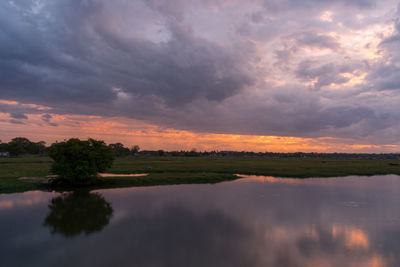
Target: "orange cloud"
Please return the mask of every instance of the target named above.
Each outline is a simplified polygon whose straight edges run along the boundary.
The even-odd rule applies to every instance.
[[[344,139],[328,137],[314,138],[308,138],[281,136],[267,136],[201,133],[161,127],[138,120],[119,117],[110,117],[75,115],[69,114],[65,115],[51,114],[48,107],[31,104],[21,104],[15,101],[0,100],[1,104],[29,106],[39,111],[35,114],[28,114],[29,120],[23,120],[23,124],[18,124],[6,113],[0,113],[0,128],[2,129],[0,139],[5,142],[16,136],[23,136],[35,141],[43,140],[49,143],[74,137],[86,139],[90,137],[104,140],[108,143],[123,142],[127,147],[138,144],[142,149],[156,150],[160,149],[167,150],[189,150],[195,147],[198,151],[225,150],[266,152],[264,151],[279,152],[295,152],[299,151],[308,152],[394,152],[399,150],[400,146],[395,144],[372,145],[352,142]],[[44,120],[42,116],[50,113],[52,118]]]

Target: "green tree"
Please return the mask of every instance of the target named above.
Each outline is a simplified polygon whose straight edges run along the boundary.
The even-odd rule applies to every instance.
[[[46,150],[45,143],[46,142],[42,141],[35,143],[24,137],[16,137],[11,140],[7,145],[7,151],[13,156],[18,156],[22,154],[44,154]]]
[[[33,144],[35,144],[35,154],[39,154],[42,155],[46,153],[46,148],[45,143],[46,145],[45,141],[41,141]]]
[[[49,156],[55,161],[52,165],[51,170],[54,174],[58,174],[62,178],[66,179],[74,183],[86,183],[92,178],[94,178],[98,172],[103,172],[107,169],[110,168],[114,159],[111,149],[102,141],[91,139],[84,141],[82,141],[76,138],[72,138],[67,141],[52,144],[49,149]]]
[[[31,143],[29,140],[29,139],[22,137],[15,137],[17,138],[13,138],[8,144],[8,148],[7,148],[11,156],[18,156],[22,154],[27,154],[30,148],[31,144]]]
[[[0,152],[9,152],[8,149],[8,143],[2,143],[0,139]]]
[[[131,153],[134,155],[140,151],[140,147],[138,145],[134,145],[131,149]]]
[[[113,152],[116,157],[126,156],[129,155],[130,150],[128,149],[130,148],[125,148],[123,144],[121,143],[116,143],[114,144],[110,144],[109,146]]]

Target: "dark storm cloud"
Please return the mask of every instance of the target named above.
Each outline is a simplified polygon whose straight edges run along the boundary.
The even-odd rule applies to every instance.
[[[22,125],[26,123],[23,122],[18,120],[15,120],[13,119],[8,121],[13,124],[18,124]]]
[[[383,62],[377,65],[373,71],[367,76],[369,80],[373,89],[382,90],[400,90],[400,69],[399,65],[400,61],[400,54],[398,48],[400,44],[400,19],[398,16],[395,21],[395,30],[393,34],[385,39],[381,42],[380,47],[386,54],[386,62]],[[396,12],[399,13],[399,11]]]
[[[103,5],[93,1],[67,3],[62,2],[48,4],[40,13],[35,14],[26,6],[15,7],[8,2],[2,3],[2,13],[0,17],[2,27],[0,52],[1,60],[0,67],[5,70],[0,75],[2,82],[3,97],[36,101],[42,101],[48,104],[69,101],[81,103],[107,103],[116,97],[115,88],[122,88],[126,92],[138,95],[159,95],[169,104],[176,105],[185,104],[199,97],[220,101],[238,92],[252,82],[252,78],[245,68],[247,59],[241,59],[240,51],[230,50],[208,41],[194,36],[188,28],[175,21],[165,21],[172,38],[166,42],[155,43],[148,40],[125,36],[112,31],[112,27],[102,20],[114,19],[113,14],[108,14]]]
[[[37,107],[27,106],[26,106],[18,104],[14,105],[10,105],[2,103],[0,103],[0,113],[4,113],[8,114],[11,118],[16,119],[28,119],[28,116],[25,114],[36,114],[44,112]]]
[[[55,127],[59,125],[58,124],[50,121],[50,119],[53,117],[49,114],[45,114],[41,116],[42,120],[43,121],[47,123],[47,125]]]
[[[44,120],[48,120],[52,118],[53,117],[49,114],[44,114],[46,115],[42,115],[42,119]]]
[[[341,5],[349,7],[365,8],[369,8],[374,7],[375,1],[371,0],[339,0],[335,1],[327,0],[284,0],[282,1],[278,0],[264,0],[264,5],[268,10],[275,11],[283,11],[311,9],[328,8],[334,6]]]
[[[28,117],[23,113],[10,113],[10,117],[14,118],[15,119],[28,119]]]
[[[52,108],[46,111],[25,107],[0,104],[0,112],[22,116],[29,113],[74,114],[129,117],[167,127],[206,132],[304,136],[325,136],[346,135],[350,137],[364,135],[392,127],[400,116],[385,104],[388,98],[368,99],[363,93],[398,88],[398,32],[382,42],[381,49],[386,51],[384,58],[375,62],[363,62],[359,55],[352,57],[353,52],[340,37],[342,29],[346,39],[349,34],[346,27],[352,30],[375,25],[379,19],[368,14],[387,14],[380,11],[395,7],[399,3],[362,0],[319,1],[315,0],[258,1],[240,2],[183,0],[165,1],[104,1],[100,0],[76,1],[58,1],[33,0],[24,2],[6,1],[0,2],[0,99],[43,105]],[[369,85],[358,86],[344,99],[339,92],[326,92],[331,84],[344,85],[350,81],[350,76],[358,77],[366,71]],[[328,21],[319,19],[329,9],[333,15]],[[52,126],[51,118],[44,115],[42,120]],[[346,15],[364,13],[366,18]],[[388,24],[386,17],[381,20]]]
[[[267,132],[271,135],[290,135],[294,133],[298,136],[313,137],[329,134],[333,132],[338,136],[344,137],[356,131],[359,136],[363,136],[373,133],[381,127],[389,127],[392,116],[382,116],[373,109],[368,107],[358,107],[353,104],[344,103],[333,107],[324,107],[318,100],[317,96],[309,94],[309,88],[290,88],[280,87],[273,90],[270,95],[266,96],[248,94],[235,96],[220,104],[211,106],[206,103],[198,102],[191,106],[181,110],[161,109],[156,112],[156,118],[151,113],[146,116],[159,125],[172,125],[176,128],[188,129],[201,132],[212,132],[263,135]],[[132,112],[139,113],[140,106]],[[353,125],[358,127],[352,129]],[[367,125],[376,127],[367,127]]]
[[[323,49],[325,48],[334,50],[338,50],[340,48],[340,44],[332,37],[327,35],[315,33],[316,32],[303,32],[293,36],[295,39],[298,45],[302,46],[315,47]]]

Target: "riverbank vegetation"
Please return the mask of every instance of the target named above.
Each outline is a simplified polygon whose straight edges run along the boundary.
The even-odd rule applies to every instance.
[[[111,148],[107,146],[104,142],[92,139],[84,140],[80,140],[76,138],[72,138],[67,141],[52,144],[49,150],[49,155],[53,162],[51,168],[51,172],[58,176],[57,181],[65,181],[72,185],[89,184],[95,179],[97,174],[105,171],[113,165],[114,157]]]
[[[377,160],[305,158],[275,158],[253,157],[190,157],[128,156],[117,158],[108,172],[118,174],[149,173],[149,176],[137,177],[106,177],[98,178],[91,188],[108,188],[173,184],[204,183],[214,183],[238,178],[233,174],[250,174],[283,177],[296,177],[300,178],[315,177],[331,177],[353,175],[400,174],[400,160]],[[17,179],[21,177],[43,177],[50,174],[50,167],[53,162],[49,157],[22,157],[20,158],[0,158],[0,193],[20,192],[39,189],[48,189],[45,185],[23,182]]]

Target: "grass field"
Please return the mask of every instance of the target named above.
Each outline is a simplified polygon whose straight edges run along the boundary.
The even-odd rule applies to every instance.
[[[291,158],[287,159],[271,158],[219,158],[197,157],[126,157],[117,159],[109,173],[149,173],[149,177],[99,178],[95,188],[107,188],[174,184],[201,183],[213,183],[236,179],[235,174],[250,174],[271,176],[304,178],[311,177],[329,177],[355,175],[400,174],[400,162],[395,160],[355,160],[345,159],[341,160],[323,159],[307,159]],[[32,177],[45,176],[49,174],[49,169],[52,162],[50,158],[42,157],[31,157],[29,158],[0,158],[0,193],[20,192],[38,189],[43,189],[43,186],[19,181],[18,178],[23,176]]]

